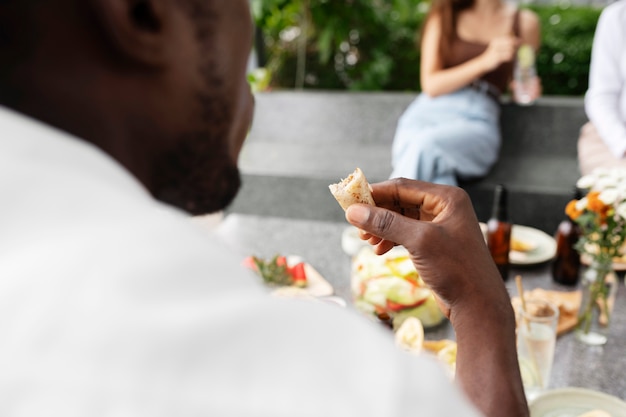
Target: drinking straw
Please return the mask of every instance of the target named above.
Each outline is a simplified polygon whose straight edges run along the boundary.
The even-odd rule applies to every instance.
[[[529,333],[530,332],[530,322],[526,318],[526,314],[527,312],[521,275],[518,275],[515,277],[517,289],[520,297],[522,312],[525,314],[522,314],[522,319],[526,324]],[[541,373],[540,373],[536,358],[530,344],[528,338],[531,334],[528,334],[528,337],[522,334],[522,338],[524,341],[532,363],[533,367],[535,370],[536,376],[540,386],[543,387],[543,382]]]
[[[522,279],[521,275],[517,275],[515,278],[517,288],[521,302],[521,304],[522,312],[526,313],[527,311],[525,301],[524,292],[522,283]],[[523,315],[522,317],[524,320],[529,331],[530,331],[530,323],[527,321],[525,316]]]

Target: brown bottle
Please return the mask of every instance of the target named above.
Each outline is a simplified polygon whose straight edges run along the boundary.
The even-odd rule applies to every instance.
[[[508,210],[507,191],[504,185],[500,184],[495,187],[492,215],[487,224],[487,244],[493,259],[504,281],[508,280],[509,270],[509,255],[512,225],[509,221],[508,214]]]
[[[579,277],[581,266],[580,253],[576,250],[575,245],[579,240],[581,233],[579,225],[566,216],[558,226],[555,236],[557,246],[555,259],[552,261],[551,270],[553,279],[556,283],[568,286],[576,286],[579,281]],[[577,189],[574,194],[574,199],[581,199],[581,193]]]

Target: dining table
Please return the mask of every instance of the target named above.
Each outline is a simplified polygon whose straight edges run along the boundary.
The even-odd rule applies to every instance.
[[[300,256],[332,285],[334,295],[344,300],[347,308],[356,310],[350,289],[352,256],[343,250],[342,237],[349,224],[345,222],[323,221],[283,217],[275,217],[233,213],[225,213],[217,222],[213,220],[197,219],[199,224],[211,229],[211,233],[216,233],[235,251],[243,257],[252,255],[268,259],[278,254]],[[626,400],[626,291],[623,274],[620,273],[617,295],[607,343],[602,346],[590,346],[578,340],[573,331],[562,334],[557,339],[551,376],[548,385],[548,390],[569,387],[578,387],[601,392]],[[514,277],[520,274],[526,290],[540,289],[561,291],[575,291],[577,287],[565,287],[554,282],[551,276],[551,259],[537,264],[512,266],[505,285],[512,297],[518,294]],[[425,340],[454,339],[454,329],[446,319],[443,324],[425,331]]]

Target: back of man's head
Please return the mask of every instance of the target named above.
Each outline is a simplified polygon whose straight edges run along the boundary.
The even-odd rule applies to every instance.
[[[0,0],[0,103],[72,134],[98,146],[125,165],[156,197],[194,213],[203,213],[221,209],[231,201],[238,189],[239,179],[236,162],[252,113],[251,96],[244,76],[252,35],[247,0]]]

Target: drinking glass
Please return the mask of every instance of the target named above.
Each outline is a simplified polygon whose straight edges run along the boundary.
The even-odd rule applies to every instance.
[[[518,357],[524,388],[527,398],[532,399],[548,387],[553,362],[556,339],[559,311],[556,306],[545,300],[535,298],[526,300],[524,309],[518,310],[517,323],[517,343]]]

